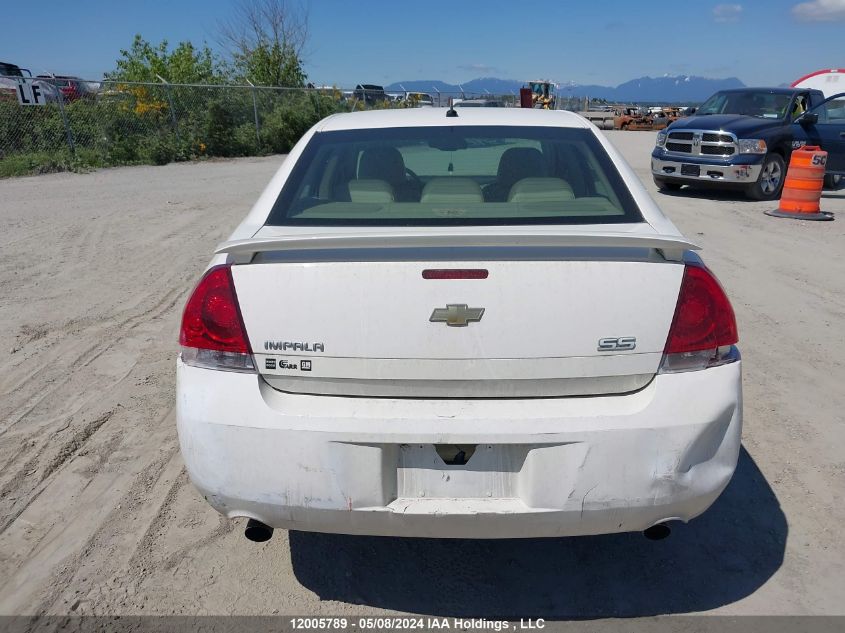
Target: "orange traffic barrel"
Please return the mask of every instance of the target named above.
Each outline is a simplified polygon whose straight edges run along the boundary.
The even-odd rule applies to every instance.
[[[778,210],[764,212],[770,216],[810,220],[833,220],[833,214],[820,211],[820,202],[824,181],[827,153],[817,146],[804,146],[793,151],[783,188]]]

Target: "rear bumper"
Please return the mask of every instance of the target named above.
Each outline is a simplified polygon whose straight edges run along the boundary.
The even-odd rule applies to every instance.
[[[729,162],[709,161],[699,156],[680,157],[666,153],[658,147],[652,154],[651,163],[651,169],[653,176],[672,182],[683,184],[698,184],[705,183],[741,185],[748,185],[756,183],[761,172],[763,156],[755,155],[744,155],[735,157]],[[698,168],[698,175],[682,173],[682,166],[692,166]]]
[[[642,530],[666,519],[690,520],[708,508],[728,483],[736,466],[741,436],[741,370],[739,362],[702,371],[657,376],[645,389],[623,396],[521,400],[402,400],[290,395],[273,390],[256,375],[214,371],[187,366],[178,361],[177,418],[181,449],[192,481],[213,507],[229,517],[250,517],[279,528],[340,533],[429,537],[503,538],[578,535]],[[475,453],[465,466],[446,466],[438,456],[434,444],[475,445]]]

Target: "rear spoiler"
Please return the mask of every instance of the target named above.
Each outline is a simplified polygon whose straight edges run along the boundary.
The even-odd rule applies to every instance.
[[[602,232],[567,233],[550,231],[514,231],[511,226],[508,231],[492,232],[440,232],[422,231],[303,234],[227,241],[218,245],[214,253],[231,255],[240,260],[247,261],[255,254],[263,252],[297,250],[428,248],[507,247],[533,247],[636,248],[655,249],[661,251],[666,259],[680,260],[684,250],[699,250],[698,246],[681,236],[640,233]]]

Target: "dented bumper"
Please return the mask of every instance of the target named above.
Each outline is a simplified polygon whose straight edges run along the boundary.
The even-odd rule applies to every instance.
[[[725,488],[735,469],[741,437],[741,367],[739,362],[700,371],[656,376],[644,390],[621,396],[511,400],[423,400],[328,397],[288,394],[276,391],[255,374],[223,372],[186,366],[178,361],[177,418],[181,448],[191,480],[214,508],[229,517],[251,517],[278,528],[357,534],[433,537],[503,538],[578,535],[642,530],[660,521],[675,519],[686,521],[705,511]],[[446,465],[436,446],[473,446],[474,452],[464,466]]]

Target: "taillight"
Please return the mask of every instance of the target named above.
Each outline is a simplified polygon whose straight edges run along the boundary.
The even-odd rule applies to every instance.
[[[732,306],[720,284],[708,269],[698,264],[686,264],[675,312],[665,347],[660,371],[663,373],[701,369],[736,361],[739,357],[735,345],[738,341],[737,326]]]
[[[220,265],[212,268],[203,276],[188,300],[183,313],[179,342],[182,347],[182,359],[186,364],[208,368],[241,371],[254,371],[251,351],[243,323],[232,278],[230,265]]]

